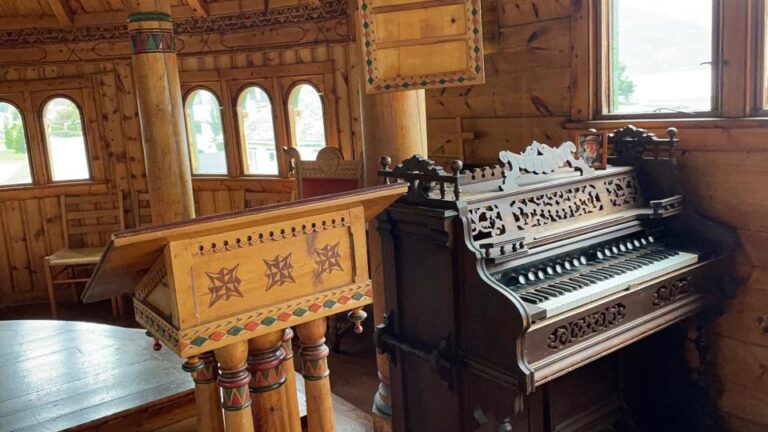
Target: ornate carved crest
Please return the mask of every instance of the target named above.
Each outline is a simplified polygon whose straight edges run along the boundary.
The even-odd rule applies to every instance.
[[[461,170],[463,163],[458,160],[451,161],[452,174],[447,173],[443,167],[435,164],[435,162],[420,155],[414,155],[390,170],[391,158],[384,156],[381,160],[382,169],[378,171],[379,176],[384,177],[387,184],[393,179],[397,181],[406,181],[409,185],[407,196],[411,199],[419,200],[430,199],[432,191],[437,188],[440,199],[445,199],[448,186],[453,189],[454,200],[460,199],[460,181],[462,177]]]
[[[504,179],[499,189],[503,191],[509,191],[518,188],[515,179],[521,176],[524,172],[537,175],[553,173],[566,164],[585,175],[593,174],[594,170],[582,161],[574,158],[576,147],[574,143],[569,141],[562,143],[557,149],[544,144],[535,141],[522,152],[518,154],[507,151],[500,151],[499,156],[500,161],[508,168],[504,173]]]
[[[650,157],[656,159],[664,157],[670,158],[673,156],[674,146],[678,143],[677,133],[677,129],[670,127],[666,132],[669,138],[661,139],[654,134],[645,130],[628,124],[625,128],[618,129],[608,135],[608,144],[612,147],[615,163],[619,165],[631,165],[644,157]]]

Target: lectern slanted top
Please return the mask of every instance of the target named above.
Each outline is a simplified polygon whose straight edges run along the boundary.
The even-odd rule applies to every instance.
[[[394,184],[299,201],[115,233],[82,297],[85,302],[94,301],[133,291],[136,320],[178,355],[189,357],[226,345],[337,313],[359,308],[372,302],[366,247],[366,223],[406,191],[405,184]]]

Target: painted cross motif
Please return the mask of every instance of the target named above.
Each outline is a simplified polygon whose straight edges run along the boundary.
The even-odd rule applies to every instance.
[[[268,278],[266,289],[267,292],[276,285],[281,286],[286,283],[296,283],[291,273],[293,267],[290,261],[292,253],[290,253],[285,256],[277,255],[271,260],[263,260],[267,268],[264,275]]]
[[[211,307],[222,299],[226,301],[233,297],[243,297],[239,288],[241,281],[237,274],[239,263],[230,269],[223,267],[216,273],[206,272],[207,277],[209,278],[210,284],[208,289],[211,294],[209,305]]]
[[[342,257],[338,250],[341,242],[337,242],[333,245],[327,244],[319,249],[315,249],[316,254],[315,261],[317,265],[317,276],[327,273],[329,274],[335,270],[343,271],[340,261]]]

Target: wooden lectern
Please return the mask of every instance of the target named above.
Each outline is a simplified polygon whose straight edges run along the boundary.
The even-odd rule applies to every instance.
[[[310,431],[334,431],[325,341],[325,317],[349,310],[353,320],[358,310],[372,301],[366,246],[366,223],[406,192],[406,185],[401,183],[338,194],[116,233],[111,240],[83,296],[83,301],[95,301],[133,292],[136,319],[158,340],[187,360],[183,366],[195,379],[200,430],[252,431],[300,431],[291,348],[291,327],[295,327],[302,344],[299,353],[306,390],[308,425]]]

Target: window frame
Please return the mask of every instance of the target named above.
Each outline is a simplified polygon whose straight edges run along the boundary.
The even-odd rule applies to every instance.
[[[322,87],[318,85],[315,81],[308,78],[296,79],[288,85],[284,94],[284,102],[285,117],[287,132],[287,142],[289,146],[298,149],[296,142],[292,116],[290,110],[290,98],[292,93],[298,86],[306,84],[314,88],[320,98],[323,121],[325,147],[334,146],[329,139],[329,119],[327,114],[328,110],[327,101]]]
[[[30,144],[30,134],[28,128],[28,124],[25,117],[24,111],[20,104],[16,103],[12,98],[5,95],[0,95],[0,103],[5,103],[16,109],[21,119],[22,131],[24,135],[26,149],[27,151],[27,164],[29,168],[30,178],[30,183],[0,184],[0,189],[13,188],[19,188],[28,187],[36,185],[37,175],[35,165],[33,161],[34,157],[32,146]]]
[[[185,131],[187,139],[188,156],[190,167],[190,172],[193,177],[201,177],[205,178],[214,177],[221,177],[228,178],[234,175],[233,170],[231,152],[231,140],[226,130],[225,106],[221,101],[223,100],[215,89],[208,83],[202,84],[194,84],[185,89],[182,95],[182,107],[184,114]],[[200,173],[195,173],[194,168],[192,142],[190,138],[189,120],[187,113],[187,104],[191,95],[199,90],[205,90],[212,94],[218,103],[219,107],[220,120],[222,125],[222,134],[224,142],[224,149],[227,173],[214,173],[210,174]]]
[[[279,123],[278,115],[275,102],[275,97],[266,84],[270,84],[274,88],[274,81],[265,79],[254,79],[256,80],[241,81],[235,82],[236,90],[233,94],[235,96],[232,98],[234,127],[238,138],[238,147],[240,154],[239,158],[242,169],[242,176],[250,178],[272,178],[283,177],[284,167],[284,158],[282,148],[280,142],[282,137],[278,127]],[[270,102],[271,108],[273,132],[275,137],[275,141],[276,161],[278,170],[277,174],[272,174],[250,173],[248,169],[249,165],[248,163],[246,143],[244,139],[240,118],[240,111],[239,106],[240,98],[245,91],[254,87],[261,89],[266,95]]]
[[[42,98],[36,111],[39,124],[40,137],[46,169],[46,184],[61,184],[72,183],[91,182],[95,180],[89,128],[87,123],[83,105],[79,103],[77,99],[71,95],[67,91],[55,92]],[[45,111],[48,104],[54,99],[60,98],[69,100],[77,108],[80,119],[82,130],[83,142],[86,158],[86,163],[88,174],[87,178],[60,180],[54,180],[53,175],[53,168],[48,135],[46,131],[45,116]]]
[[[687,119],[720,117],[722,113],[722,27],[723,18],[722,11],[722,0],[712,0],[712,52],[711,109],[707,111],[699,111],[691,113],[678,112],[640,113],[610,113],[611,72],[610,67],[611,63],[610,58],[611,49],[610,32],[611,0],[594,0],[594,27],[596,31],[592,48],[597,62],[594,66],[595,77],[594,75],[595,88],[598,95],[594,104],[594,111],[591,118],[596,120],[633,119],[657,119],[664,118]]]
[[[758,117],[764,117],[768,116],[768,65],[765,64],[768,59],[768,42],[766,39],[768,35],[768,0],[754,0],[753,7],[755,12],[751,24],[754,30],[751,39],[754,43],[750,50],[750,54],[754,60],[754,82],[752,98],[750,105],[750,115]]]

